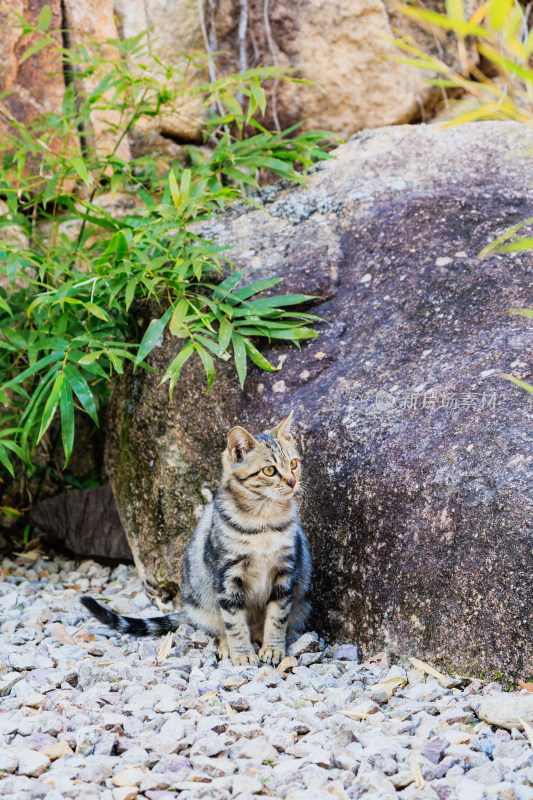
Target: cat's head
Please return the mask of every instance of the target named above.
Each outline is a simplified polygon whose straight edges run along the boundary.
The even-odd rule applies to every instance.
[[[237,426],[231,429],[228,435],[227,446],[223,456],[224,478],[229,479],[251,499],[267,498],[271,500],[284,500],[296,494],[300,488],[301,462],[291,430],[293,411],[273,428],[255,436],[251,435],[243,426]]]

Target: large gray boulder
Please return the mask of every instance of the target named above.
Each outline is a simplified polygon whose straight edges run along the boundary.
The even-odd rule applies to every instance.
[[[326,319],[318,338],[297,348],[277,345],[265,349],[272,361],[284,357],[283,370],[269,375],[253,368],[241,393],[232,365],[220,363],[214,387],[206,397],[204,376],[199,364],[187,364],[170,404],[166,387],[151,373],[127,374],[116,386],[110,406],[107,464],[127,538],[145,579],[169,594],[178,591],[178,566],[207,490],[216,489],[226,430],[238,422],[258,432],[294,408],[303,455],[307,493],[300,513],[310,538],[315,568],[314,624],[325,636],[353,638],[366,652],[385,648],[393,654],[411,654],[472,676],[501,670],[514,677],[533,673],[533,609],[530,598],[533,551],[531,396],[501,376],[509,372],[528,379],[533,329],[530,319],[506,314],[510,308],[532,305],[532,258],[528,253],[478,259],[479,251],[506,228],[533,214],[533,131],[515,122],[482,122],[445,130],[432,126],[387,128],[357,135],[310,177],[307,188],[270,187],[263,192],[264,211],[246,207],[210,224],[209,232],[220,241],[237,246],[231,256],[251,282],[265,276],[284,275],[282,289],[319,295],[314,310]],[[153,366],[164,370],[182,342],[168,336],[152,357]]]

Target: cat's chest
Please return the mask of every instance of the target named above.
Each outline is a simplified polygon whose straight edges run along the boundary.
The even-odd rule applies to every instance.
[[[256,536],[249,544],[246,559],[243,565],[243,581],[246,593],[249,598],[259,603],[264,603],[270,595],[274,578],[280,568],[286,565],[287,560],[293,550],[294,540],[294,533],[266,533]]]

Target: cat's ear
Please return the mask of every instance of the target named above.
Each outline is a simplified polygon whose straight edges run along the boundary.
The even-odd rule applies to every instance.
[[[241,461],[245,455],[253,449],[256,445],[256,441],[252,435],[244,428],[240,426],[235,426],[229,431],[228,438],[228,450],[233,460],[237,461]]]
[[[270,431],[271,435],[281,441],[291,441],[293,437],[292,438],[291,430],[293,415],[292,409],[288,416],[283,419],[279,424]]]

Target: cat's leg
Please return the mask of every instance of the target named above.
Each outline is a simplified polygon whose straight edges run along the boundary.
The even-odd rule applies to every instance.
[[[235,666],[250,664],[258,664],[258,658],[251,642],[249,630],[246,617],[246,612],[244,608],[225,608],[221,606],[222,617],[224,621],[226,632],[226,640],[232,662]],[[222,598],[220,602],[225,602]]]
[[[245,597],[242,582],[239,576],[227,576],[222,585],[218,594],[220,613],[224,624],[226,639],[231,659],[234,665],[257,664],[258,658],[251,643],[250,632],[248,625],[245,604]]]
[[[225,658],[230,658],[230,653],[229,646],[226,634],[220,635],[218,639],[217,655],[220,660],[227,659]]]
[[[259,652],[259,659],[266,663],[278,664],[285,657],[287,626],[291,611],[293,590],[293,576],[281,571],[276,578],[267,604],[266,611],[262,646]]]

